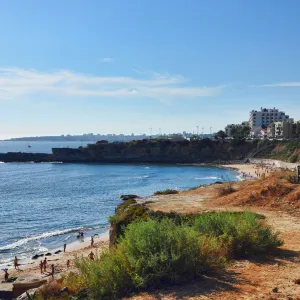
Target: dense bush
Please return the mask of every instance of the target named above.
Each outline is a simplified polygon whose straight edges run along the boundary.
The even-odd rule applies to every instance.
[[[286,177],[286,178],[289,183],[296,184],[298,183],[298,176],[295,174],[288,174]]]
[[[195,220],[194,229],[205,235],[216,237],[223,241],[229,248],[233,257],[237,257],[270,252],[282,244],[282,241],[278,239],[278,233],[273,233],[269,226],[257,221],[258,216],[250,212],[246,212],[238,215],[228,214],[220,214],[216,213],[199,215]]]
[[[167,189],[163,191],[158,191],[153,194],[156,195],[162,195],[173,194],[177,194],[178,192],[177,190],[171,189]]]
[[[132,267],[132,281],[136,287],[147,287],[150,285],[158,285],[167,282],[173,282],[180,278],[182,274],[188,275],[196,273],[200,265],[199,256],[200,251],[199,234],[190,228],[175,225],[171,220],[164,219],[160,222],[152,220],[142,223],[129,225],[121,246],[125,248],[126,257],[129,263]]]
[[[148,217],[148,212],[149,210],[143,205],[137,204],[135,200],[131,199],[129,199],[118,206],[116,210],[116,215],[110,217],[110,221],[113,235],[112,233],[110,236],[110,244],[111,246],[115,244],[120,236],[122,236],[126,227],[131,223],[137,219],[142,220],[146,220]]]
[[[112,249],[101,254],[101,258],[97,257],[94,261],[87,259],[76,259],[75,264],[80,272],[79,276],[82,281],[82,285],[87,288],[90,299],[102,299],[105,297],[108,299],[119,299],[120,295],[125,295],[133,289],[132,282],[130,276],[130,270],[123,252],[119,249]]]
[[[124,236],[120,238],[117,247],[105,252],[94,261],[86,259],[77,259],[76,264],[79,270],[79,277],[92,299],[116,299],[134,291],[167,284],[172,284],[195,278],[208,270],[215,270],[223,267],[231,257],[237,257],[260,253],[268,253],[282,244],[277,233],[273,233],[271,229],[262,222],[262,216],[248,212],[244,213],[238,212],[230,213],[224,212],[222,213],[206,213],[184,219],[172,214],[172,218],[137,220],[127,226],[124,232]]]

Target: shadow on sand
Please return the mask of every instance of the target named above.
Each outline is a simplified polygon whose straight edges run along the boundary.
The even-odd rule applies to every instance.
[[[255,284],[247,279],[243,278],[242,269],[241,271],[231,270],[235,268],[230,267],[220,271],[207,273],[197,280],[177,286],[170,286],[157,290],[148,290],[147,293],[139,293],[140,298],[136,299],[155,300],[160,300],[168,298],[173,299],[188,299],[191,297],[212,297],[221,292],[233,292],[237,298],[242,292],[239,287],[240,286],[247,285],[255,288]],[[300,252],[283,249],[278,249],[273,255],[265,256],[261,255],[244,260],[235,260],[236,263],[248,262],[253,264],[262,265],[278,265],[283,266],[288,263],[300,264]]]

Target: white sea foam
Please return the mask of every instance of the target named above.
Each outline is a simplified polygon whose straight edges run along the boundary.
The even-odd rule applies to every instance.
[[[49,237],[56,236],[64,234],[71,232],[75,232],[81,229],[83,229],[79,227],[77,228],[68,229],[62,230],[57,230],[49,232],[44,233],[39,235],[27,237],[19,240],[11,244],[4,246],[0,247],[0,251],[3,250],[9,250],[17,248],[26,244],[31,241],[43,239]]]
[[[48,248],[41,246],[37,249],[39,250],[37,251],[44,252],[48,251]]]
[[[194,179],[199,180],[203,180],[218,179],[222,179],[220,177],[210,176],[206,177],[197,177]]]
[[[64,239],[67,240],[72,236],[69,235]]]

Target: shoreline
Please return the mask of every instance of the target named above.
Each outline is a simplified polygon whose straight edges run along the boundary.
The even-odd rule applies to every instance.
[[[63,248],[60,248],[61,252],[57,254],[54,254],[54,250],[51,250],[53,255],[49,256],[40,257],[35,260],[29,258],[28,263],[20,265],[20,270],[16,270],[12,267],[8,269],[9,277],[18,277],[25,278],[31,276],[37,276],[42,278],[46,278],[50,277],[50,265],[53,264],[55,265],[55,276],[59,275],[67,271],[71,271],[75,269],[73,261],[76,257],[88,257],[88,254],[92,251],[98,256],[104,249],[108,248],[109,240],[109,229],[102,234],[94,238],[94,246],[91,247],[90,236],[85,237],[85,240],[79,244],[72,243],[67,245],[66,252],[63,252]],[[40,272],[40,267],[39,265],[41,260],[45,260],[43,259],[46,257],[48,262],[47,272],[43,273]],[[67,268],[67,260],[70,260],[70,266],[71,267]]]
[[[67,249],[64,254],[63,249],[58,247],[47,251],[53,255],[38,257],[35,261],[31,258],[21,260],[20,271],[16,270],[11,265],[9,268],[9,272],[10,276],[23,277],[32,276],[32,275],[44,277],[48,277],[50,274],[41,274],[39,264],[46,256],[50,266],[50,264],[54,263],[57,270],[57,274],[72,270],[75,268],[72,262],[76,256],[83,256],[87,257],[91,250],[95,253],[101,252],[109,245],[109,229],[104,232],[98,236],[100,237],[95,238],[95,246],[91,248],[90,241],[90,236],[87,235],[84,239],[84,242],[80,242],[76,240],[67,245]],[[244,163],[242,164],[222,164],[218,165],[200,164],[183,164],[186,165],[204,167],[212,167],[217,168],[230,169],[237,172],[237,181],[244,179],[245,180],[256,179],[257,177],[255,173],[257,166],[251,163]],[[67,260],[71,260],[71,267],[68,269],[66,265]],[[247,171],[250,175],[243,178],[239,177]],[[189,190],[189,188],[179,191],[184,193]],[[53,253],[59,250],[63,251],[58,254]],[[148,197],[141,198],[147,202]],[[208,183],[203,185],[209,185]]]
[[[249,296],[249,299],[254,296],[269,295],[275,286],[285,295],[296,295],[299,290],[298,286],[293,283],[300,275],[297,260],[289,255],[287,251],[299,251],[299,224],[297,217],[293,217],[281,209],[275,210],[271,210],[267,207],[263,206],[255,206],[247,208],[254,212],[264,214],[267,218],[267,223],[272,225],[277,230],[281,231],[280,236],[285,242],[274,259],[274,264],[253,261],[246,259],[233,261],[235,262],[226,268],[225,277],[220,278],[229,286],[223,286],[217,291],[213,292],[207,290],[212,283],[217,286],[221,282],[217,276],[216,283],[210,279],[215,275],[209,275],[212,277],[206,277],[199,283],[199,287],[195,292],[195,283],[182,285],[178,287],[163,287],[159,289],[159,293],[162,291],[161,299],[173,299],[174,293],[174,289],[178,293],[178,297],[190,295],[192,299],[197,299],[205,293],[214,299],[230,299],[234,297],[238,299],[242,295]],[[213,211],[242,211],[245,206],[239,206],[235,204],[229,205],[211,202],[210,200],[214,199],[215,185],[203,184],[206,186],[191,190],[187,189],[181,190],[178,194],[163,195],[157,197],[159,201],[146,204],[151,209],[157,209],[163,211],[168,211],[174,209],[184,213],[197,213]],[[86,257],[90,251],[100,254],[103,250],[108,248],[108,241],[109,233],[107,230],[103,235],[95,240],[95,247],[90,246],[89,237],[86,237],[86,241],[74,247],[67,247],[67,252],[49,258],[48,270],[50,270],[50,266],[53,262],[57,271],[55,275],[57,280],[62,273],[76,270],[73,263],[69,269],[66,266],[67,259],[73,260],[77,256],[82,256]],[[250,163],[243,163],[239,164],[227,164],[216,166],[221,168],[234,170],[234,172],[251,174],[244,179],[248,182],[236,182],[235,185],[239,185],[242,191],[249,186],[255,185],[257,187],[261,184],[261,180],[254,180],[264,177],[272,176],[265,181],[267,182],[276,176],[276,172],[283,169],[276,166],[272,167],[267,165]],[[24,270],[18,273],[9,272],[11,276],[15,275],[20,277],[34,275],[42,276],[42,278],[51,278],[50,273],[40,274],[38,258],[35,264],[28,265]],[[144,293],[136,295],[125,299],[146,299],[153,299],[151,290]],[[240,281],[232,281],[231,270],[235,274]],[[160,207],[154,207],[157,203]],[[147,200],[144,197],[140,200]],[[253,174],[253,178],[249,177]]]
[[[42,251],[37,251],[32,255],[25,258],[20,258],[19,261],[19,266],[23,267],[29,265],[31,265],[38,261],[45,258],[46,257],[51,259],[52,258],[57,258],[59,254],[63,253],[63,243],[62,246],[55,246],[52,248],[45,248],[48,250]],[[67,242],[67,247],[70,251],[69,252],[79,251],[80,250],[85,248],[90,244],[90,240],[91,236],[95,236],[89,234],[95,230],[89,230],[88,232],[87,230],[84,239],[82,240],[78,238],[68,243]],[[13,259],[10,260],[2,263],[0,266],[1,269],[7,268],[9,270],[14,270],[13,263]],[[109,225],[105,226],[106,230],[102,233],[96,234],[95,241],[99,239],[104,239],[102,238],[109,235]],[[33,259],[32,257],[37,255],[37,259]],[[49,253],[51,253],[51,255],[45,255]]]
[[[61,258],[58,256],[62,253],[56,254],[54,253],[62,249],[62,247],[56,246],[53,248],[49,248],[45,251],[37,251],[31,255],[25,258],[20,258],[19,260],[21,268],[27,269],[27,266],[32,266],[37,264],[35,263],[46,257],[50,259],[53,258]],[[67,249],[70,249],[70,252],[77,252],[87,247],[89,243],[90,237],[91,237],[87,231],[87,235],[84,240],[89,240],[81,243],[79,240],[74,240],[67,245]],[[237,172],[236,179],[239,180],[239,173],[237,169],[233,168],[229,168],[225,166],[219,165],[213,165],[201,163],[202,164],[171,164],[177,166],[184,166],[205,167],[209,167],[227,169],[231,169]],[[13,261],[12,259],[6,262],[4,261],[1,265],[1,269],[8,268],[11,273],[14,273]],[[98,235],[99,237],[103,236],[108,235],[109,229],[103,233]],[[154,195],[150,195],[140,198],[146,201],[150,197]],[[31,257],[35,255],[42,255],[35,259]],[[187,188],[180,191],[183,192],[191,188]],[[50,256],[46,256],[47,252],[52,254]],[[204,183],[205,186],[212,183]],[[109,228],[109,224],[105,227]],[[197,185],[194,186],[197,187]]]

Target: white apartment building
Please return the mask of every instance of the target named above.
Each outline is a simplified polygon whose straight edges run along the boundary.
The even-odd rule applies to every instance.
[[[293,136],[293,123],[289,122],[272,122],[268,127],[267,131],[268,133],[268,137],[277,138],[275,139],[286,138],[284,139],[292,138]]]
[[[261,129],[262,126],[265,127],[274,122],[293,122],[293,119],[286,115],[285,112],[280,111],[274,107],[273,109],[261,108],[262,109],[260,111],[252,110],[250,113],[249,124],[250,128],[251,126],[252,132],[259,133]]]

